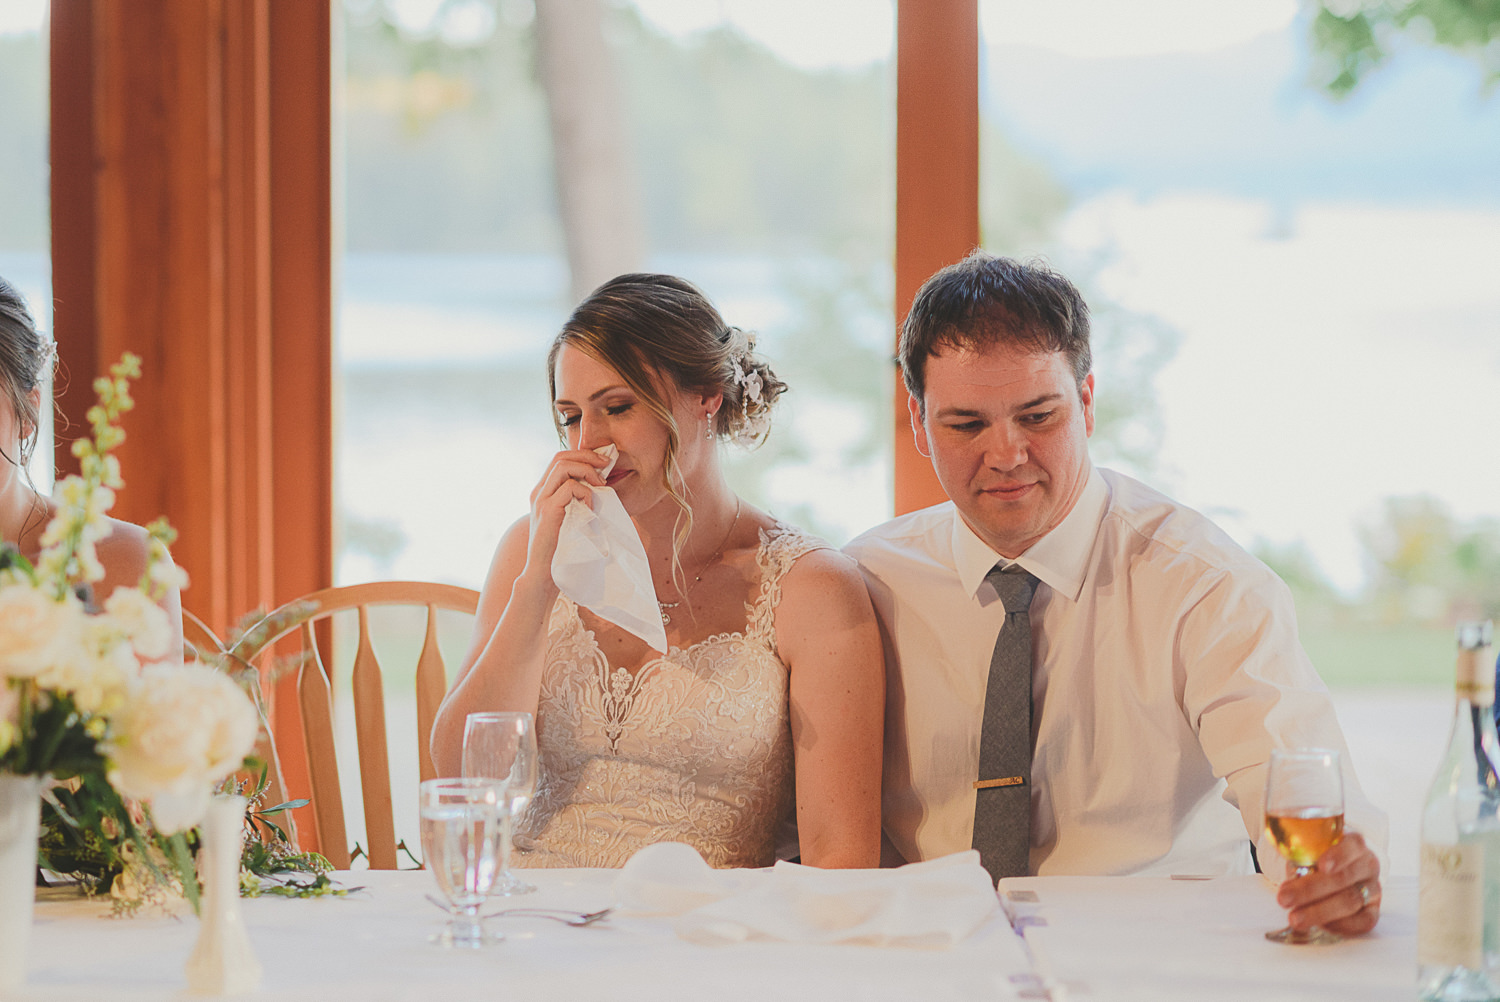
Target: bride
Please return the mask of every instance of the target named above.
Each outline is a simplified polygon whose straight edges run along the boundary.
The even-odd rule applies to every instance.
[[[503,536],[488,572],[470,649],[433,727],[433,751],[440,774],[458,775],[466,714],[487,709],[535,712],[541,764],[537,793],[518,825],[519,865],[619,867],[643,845],[664,841],[689,842],[715,867],[772,864],[793,812],[802,862],[823,867],[865,867],[878,865],[883,685],[882,654],[876,621],[859,572],[848,557],[740,499],[725,481],[718,450],[722,441],[756,443],[764,437],[773,403],[785,386],[694,285],[668,275],[630,274],[606,282],[576,309],[552,344],[548,365],[555,420],[564,444],[532,493],[532,510]],[[561,595],[550,572],[566,505],[575,498],[590,504],[591,485],[615,490],[645,546],[670,650],[665,654]],[[607,460],[593,450],[615,445],[618,460],[604,477]]]

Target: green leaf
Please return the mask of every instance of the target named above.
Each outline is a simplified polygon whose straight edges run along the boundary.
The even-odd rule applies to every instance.
[[[306,798],[300,798],[293,800],[284,802],[269,808],[255,811],[255,814],[262,817],[288,810],[304,807],[310,804],[310,800]]]
[[[192,856],[189,850],[187,840],[181,831],[167,838],[169,854],[175,866],[186,897],[196,914],[200,914],[200,891]]]

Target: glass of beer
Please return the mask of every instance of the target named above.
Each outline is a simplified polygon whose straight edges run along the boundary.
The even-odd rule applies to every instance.
[[[1325,749],[1300,749],[1296,750],[1274,750],[1269,764],[1265,802],[1265,827],[1280,854],[1295,866],[1295,875],[1300,877],[1315,869],[1318,859],[1342,839],[1344,822],[1343,783],[1338,751]],[[1293,944],[1314,944],[1338,942],[1342,937],[1316,926],[1301,931],[1288,927],[1264,934],[1272,941]]]

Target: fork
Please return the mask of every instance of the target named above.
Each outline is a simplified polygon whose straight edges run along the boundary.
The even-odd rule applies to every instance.
[[[480,916],[481,919],[512,916],[548,918],[570,926],[581,927],[592,925],[608,917],[614,911],[612,906],[594,912],[579,912],[562,909],[552,909],[532,907],[517,907],[501,910]],[[425,898],[436,907],[451,913],[451,907],[429,893]]]
[[[613,911],[613,907],[607,907],[601,910],[581,913],[558,909],[532,908],[521,907],[506,909],[483,916],[483,918],[506,917],[533,917],[550,919],[574,927],[584,927],[606,919]]]

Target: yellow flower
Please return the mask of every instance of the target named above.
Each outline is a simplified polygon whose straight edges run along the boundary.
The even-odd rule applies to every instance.
[[[85,714],[108,714],[114,712],[127,698],[131,685],[139,675],[140,665],[128,638],[119,627],[102,616],[86,616],[83,628],[83,638],[74,658],[69,663],[69,673],[51,678],[53,687],[72,694],[76,707]]]
[[[172,634],[166,613],[138,588],[117,587],[103,605],[104,613],[115,627],[127,638],[137,654],[144,659],[153,660],[165,656],[169,650]]]
[[[179,591],[185,590],[188,586],[189,580],[187,572],[182,568],[167,560],[158,560],[152,564],[148,573],[148,577],[151,583],[165,587],[174,587]]]

